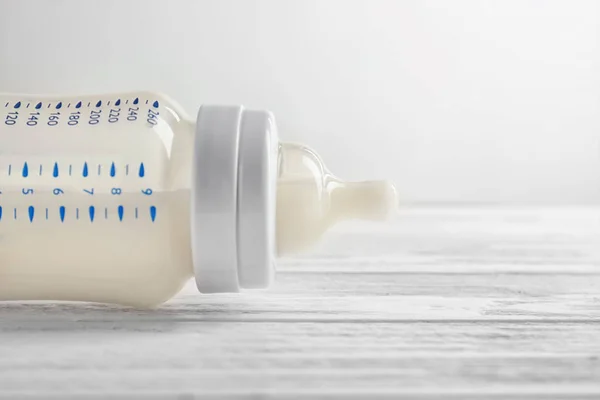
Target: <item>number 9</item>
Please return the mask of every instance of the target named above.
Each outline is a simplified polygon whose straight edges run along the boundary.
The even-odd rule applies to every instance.
[[[151,188],[146,188],[148,189],[142,189],[141,192],[142,194],[147,195],[149,196],[153,194],[153,192]]]
[[[63,190],[59,188],[55,188],[54,190],[53,188],[53,194],[55,195],[59,195],[64,194],[64,191]]]

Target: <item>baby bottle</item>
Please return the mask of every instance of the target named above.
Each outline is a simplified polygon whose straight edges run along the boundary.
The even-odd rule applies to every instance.
[[[193,122],[174,101],[160,94],[142,92],[92,96],[66,96],[58,97],[6,94],[0,96],[0,300],[51,300],[105,302],[140,307],[156,306],[174,296],[190,278],[194,276],[200,293],[214,293],[266,288],[273,279],[276,255],[295,253],[311,247],[331,225],[348,218],[382,219],[397,207],[394,186],[384,181],[343,183],[328,172],[313,149],[297,144],[279,143],[274,117],[269,112],[248,110],[240,106],[202,106]]]

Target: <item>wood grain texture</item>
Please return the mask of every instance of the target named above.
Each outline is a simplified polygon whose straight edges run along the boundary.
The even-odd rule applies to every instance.
[[[541,398],[600,399],[600,208],[544,208],[423,207],[404,210],[397,219],[388,225],[355,223],[338,227],[313,254],[281,261],[276,285],[271,291],[236,295],[200,296],[191,283],[179,296],[158,310],[135,310],[103,305],[64,303],[5,303],[0,306],[0,398],[82,398],[86,397],[171,398],[253,398],[457,398],[534,399]]]

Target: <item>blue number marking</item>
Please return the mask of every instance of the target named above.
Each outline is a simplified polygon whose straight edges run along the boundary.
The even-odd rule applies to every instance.
[[[37,110],[41,109],[42,105],[42,103],[40,102],[36,104],[35,109],[39,109]]]
[[[30,107],[30,103],[27,103],[26,108],[29,108]]]
[[[116,168],[114,162],[112,162],[110,170],[110,176],[113,177],[115,176],[116,172]]]
[[[14,108],[17,109],[21,107],[21,103],[19,100],[16,104],[15,102]]]
[[[124,207],[121,205],[119,205],[118,208],[118,216],[120,221],[124,220],[123,219],[124,213]],[[1,207],[0,209],[0,219],[1,217]]]
[[[107,106],[109,106],[111,102],[109,101],[111,100],[107,101],[106,105],[107,103]]]
[[[150,209],[150,214],[152,222],[155,222],[157,211],[156,207],[155,206],[151,206]]]
[[[76,218],[78,221],[79,217],[79,208],[76,208]]]
[[[65,218],[65,215],[66,211],[65,206],[60,206],[59,209],[59,213],[61,221],[62,222],[64,222]]]
[[[62,108],[62,102],[60,102],[56,104],[55,108],[58,109]]]
[[[29,115],[27,122],[26,121],[27,126],[36,126],[38,123],[38,121],[40,113],[39,111],[35,112],[31,112]]]
[[[116,106],[120,106],[121,102],[121,101],[119,98],[115,103]]]
[[[53,194],[58,196],[59,195],[64,194],[64,191],[62,189],[58,188],[54,188],[53,190]]]
[[[155,108],[159,108],[159,103],[158,101],[154,101],[153,106]]]
[[[29,206],[28,209],[28,214],[30,222],[33,222],[35,210],[34,206]]]
[[[72,174],[72,165],[69,165],[69,176],[73,175]]]
[[[48,214],[49,216],[48,212],[48,208],[46,208],[45,211],[45,219],[48,220]]]
[[[81,113],[80,111],[74,111],[76,112],[71,112],[71,113],[68,118],[67,124],[70,126],[74,126],[78,124],[79,123],[78,119],[79,121]]]
[[[149,196],[153,194],[153,190],[150,188],[146,188],[148,189],[141,189],[141,193],[145,195]]]
[[[94,188],[90,189],[83,189],[83,191],[91,195],[94,195]]]
[[[10,177],[12,170],[12,166],[13,165],[9,164],[8,169],[8,174]]]
[[[39,170],[39,174],[41,177],[42,173],[43,167],[44,166],[40,165]]]
[[[15,221],[17,218],[17,208],[14,208],[14,212],[13,213]]]
[[[60,112],[53,112],[55,113],[51,113],[51,114],[48,118],[47,126],[54,126],[58,125],[60,117]]]
[[[91,125],[95,125],[99,123],[100,122],[100,118],[102,111],[102,109],[98,110],[91,110],[88,122]]]
[[[33,194],[34,193],[34,189],[30,188],[23,188],[22,190],[22,194],[25,195]]]
[[[82,173],[83,177],[87,177],[88,175],[88,165],[86,161],[84,164]]]
[[[111,123],[115,123],[119,121],[119,118],[121,110],[120,108],[116,108],[116,109],[111,108],[109,111],[109,115],[108,122]]]
[[[136,206],[135,211],[135,219],[138,219],[138,209]]]
[[[81,108],[82,104],[82,102],[80,101],[76,104],[75,108]]]
[[[55,178],[59,176],[59,173],[58,164],[55,162],[53,169],[53,177],[55,177]]]
[[[127,121],[136,121],[139,109],[139,107],[129,107],[127,119]]]
[[[126,175],[130,174],[129,173],[129,165],[126,165],[125,171],[126,169]]]
[[[89,213],[90,221],[92,222],[94,221],[95,213],[95,208],[94,206],[90,206],[89,209]]]
[[[98,175],[102,174],[101,173],[101,166],[99,163],[98,168]]]
[[[134,105],[137,105],[139,102],[139,98],[135,98],[133,102]]]
[[[147,99],[145,102],[145,104],[148,104],[149,100]]]
[[[145,164],[141,163],[139,169],[139,177],[144,177],[145,175],[145,170],[144,165]]]
[[[108,219],[108,208],[105,208],[104,212],[105,218],[106,219]]]
[[[0,206],[0,221],[2,218],[2,206]]]
[[[14,111],[8,113],[5,118],[5,124],[9,126],[15,125],[17,123],[18,115],[18,111]]]
[[[100,99],[96,104],[96,106],[94,107],[98,108],[102,106],[102,102]]]
[[[24,177],[28,177],[29,173],[28,166],[27,162],[25,162],[22,169],[22,176]]]
[[[155,125],[159,122],[157,120],[159,113],[160,115],[159,111],[155,111],[149,108],[147,118],[147,122],[151,124],[151,125]]]

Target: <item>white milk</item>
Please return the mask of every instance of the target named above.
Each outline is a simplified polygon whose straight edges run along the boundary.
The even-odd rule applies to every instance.
[[[116,303],[141,307],[158,305],[175,295],[194,274],[190,228],[190,180],[195,127],[175,103],[161,95],[150,93],[127,93],[90,97],[48,97],[13,95],[0,96],[1,117],[0,128],[0,300],[62,300]],[[395,207],[395,191],[385,182],[344,184],[331,176],[313,151],[300,145],[281,144],[279,154],[276,217],[276,247],[280,254],[296,252],[310,247],[328,227],[343,218],[379,218]]]

